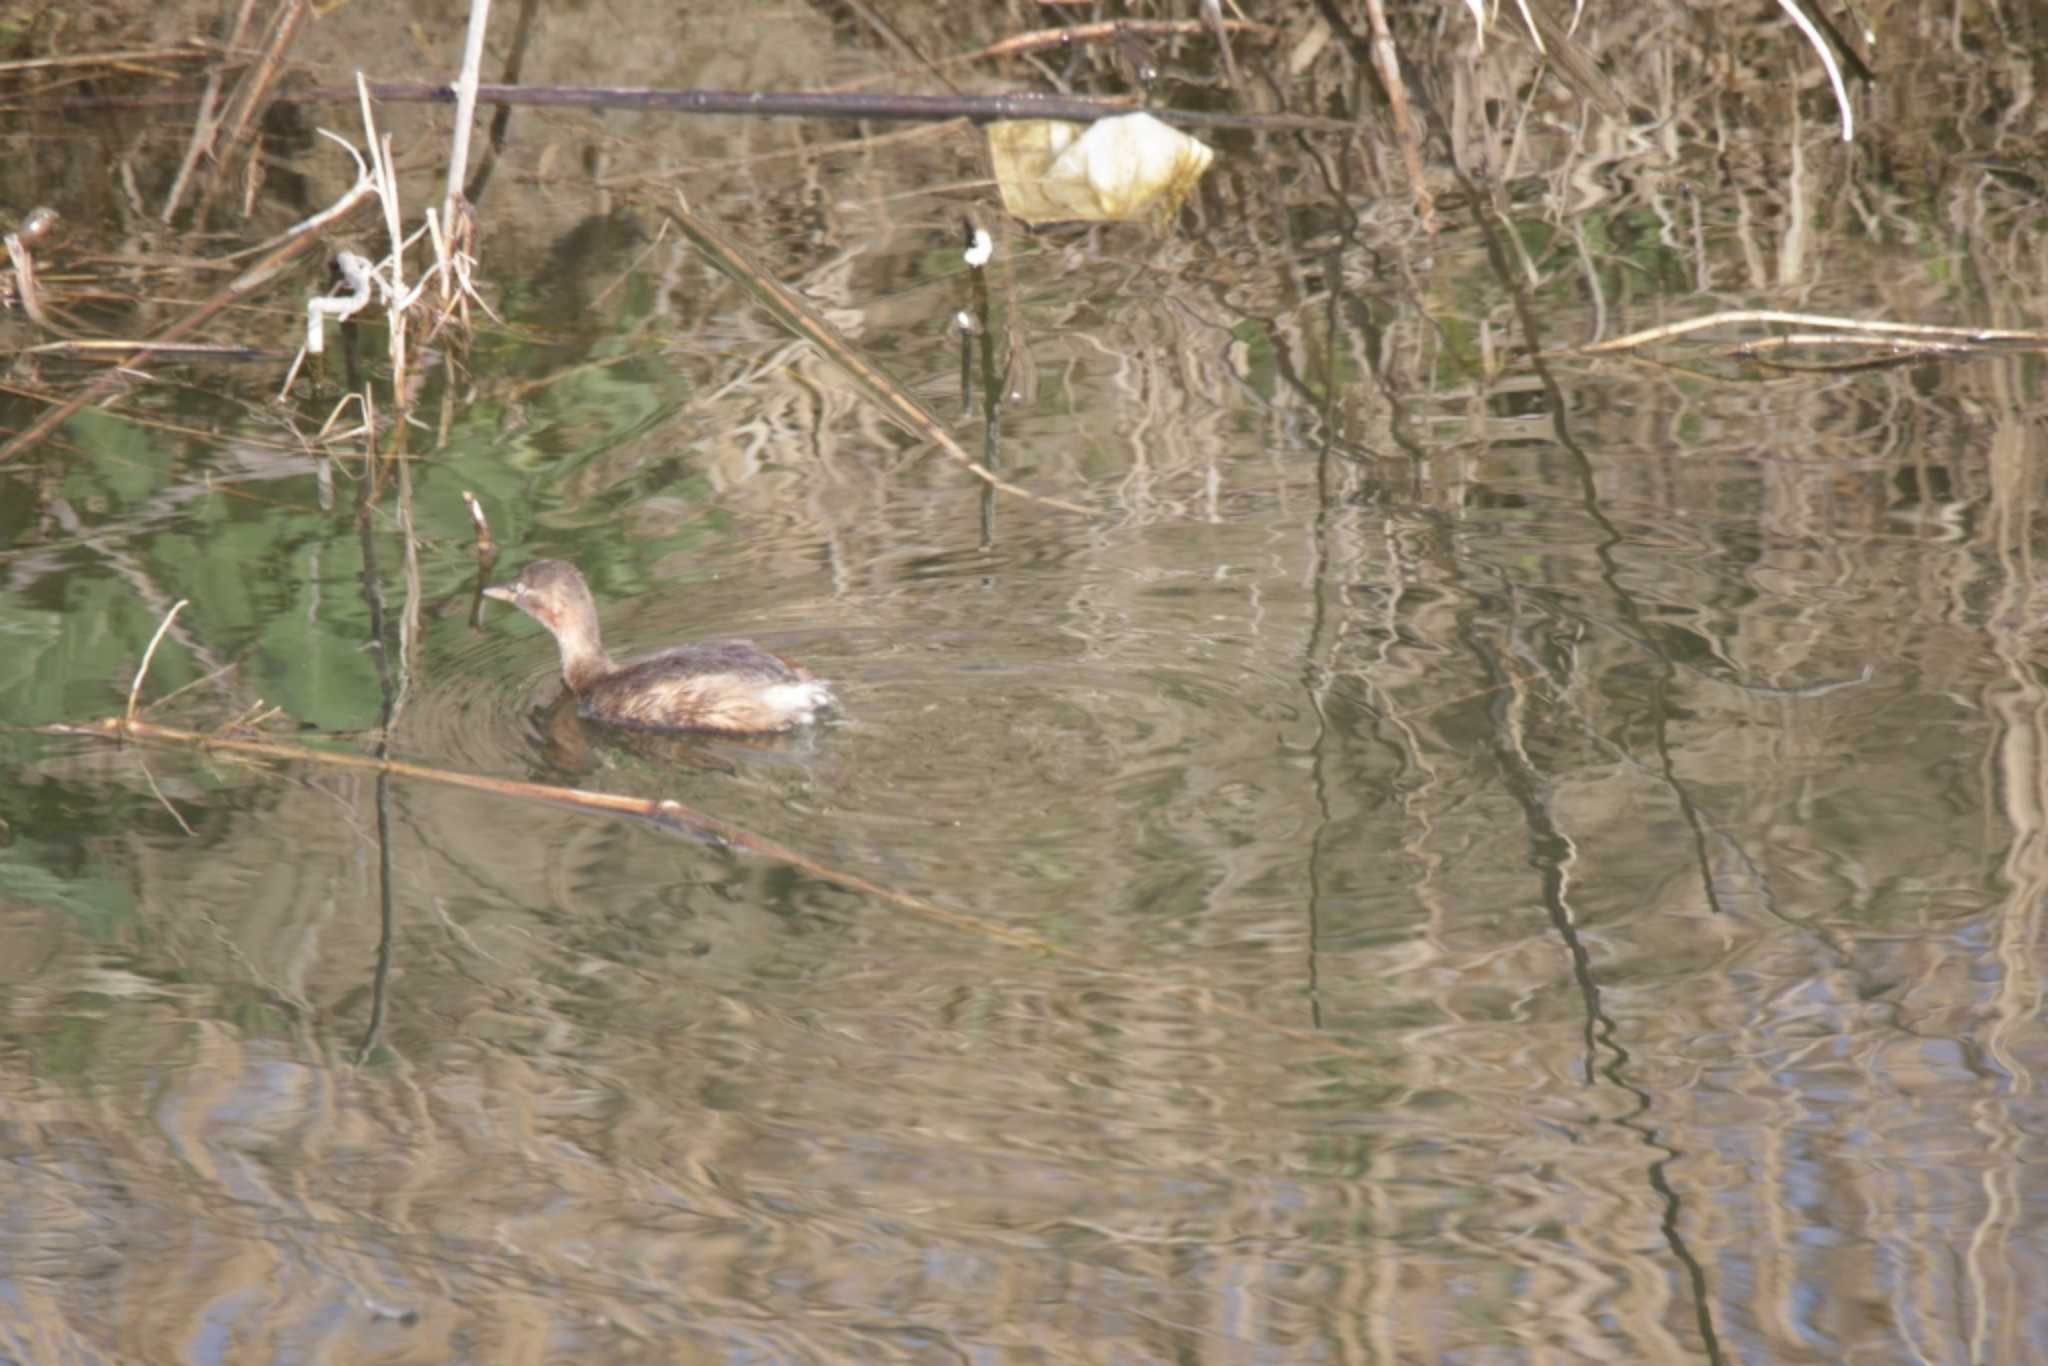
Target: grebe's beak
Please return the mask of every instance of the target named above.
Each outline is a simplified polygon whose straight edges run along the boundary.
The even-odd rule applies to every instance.
[[[518,606],[520,601],[521,586],[515,582],[484,587],[483,596]]]

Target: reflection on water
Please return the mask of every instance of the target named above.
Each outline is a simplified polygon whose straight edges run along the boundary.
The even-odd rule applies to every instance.
[[[395,940],[371,1054],[379,858],[370,780],[157,752],[34,747],[20,801],[112,811],[66,851],[16,844],[7,917],[11,1266],[42,1293],[43,1349],[164,1343],[209,1356],[208,1323],[259,1359],[318,1347],[423,1360],[663,1350],[835,1360],[955,1350],[1300,1355],[1349,1338],[1362,1354],[1604,1352],[1609,1338],[1696,1342],[1688,1285],[1708,1287],[1721,1335],[1777,1342],[1796,1324],[1837,1344],[1896,1341],[1901,1301],[1931,1317],[1965,1272],[1941,1251],[1991,1235],[2021,1271],[2038,1217],[2020,1190],[1996,1227],[1979,1183],[2039,1117],[2015,1084],[2036,1064],[2037,1027],[1993,966],[2024,962],[2034,943],[1984,835],[1991,812],[1967,765],[2016,734],[1970,695],[2026,717],[2031,679],[1957,646],[1953,622],[1878,617],[1883,585],[1841,578],[1842,542],[1721,549],[1732,526],[1701,514],[1602,545],[1540,448],[1491,472],[1515,508],[1441,525],[1360,506],[1303,535],[1314,451],[1222,456],[1247,506],[1217,525],[1167,521],[1077,543],[1054,525],[1020,525],[1004,563],[878,555],[865,583],[756,575],[764,547],[741,536],[692,560],[702,592],[667,584],[621,607],[623,640],[760,628],[844,683],[849,716],[795,743],[630,745],[548,713],[553,658],[532,631],[432,620],[394,747],[422,762],[685,799],[860,877],[932,899],[990,928],[934,923],[812,875],[643,826],[408,783],[390,794]],[[1882,1261],[1898,1285],[1809,1315],[1799,1291]],[[1623,1327],[1602,1334],[1543,1307],[1576,1296],[1606,1303]],[[1869,682],[1809,697],[1796,687],[1867,662]],[[994,931],[1025,930],[1102,967],[1019,948]],[[1661,457],[1613,445],[1602,460],[1647,473]],[[128,1338],[101,1339],[82,1310],[97,1299]]]
[[[95,1360],[2029,1360],[2047,1350],[2038,1166],[2044,717],[2031,560],[2041,426],[2031,360],[1751,385],[1658,369],[1564,368],[1502,402],[1453,359],[1487,273],[1471,226],[1448,222],[1416,295],[1445,318],[1385,344],[1302,291],[1321,250],[1224,260],[1182,234],[1016,237],[1004,262],[1023,340],[1003,429],[1006,477],[1104,511],[1094,522],[1005,499],[984,551],[976,487],[887,428],[828,365],[788,344],[678,244],[619,223],[563,313],[565,259],[522,241],[493,259],[512,319],[449,386],[433,444],[358,517],[360,456],[247,449],[163,427],[89,412],[41,468],[5,467],[0,719],[23,724],[114,713],[169,602],[190,597],[144,688],[157,719],[208,729],[281,705],[266,734],[360,753],[388,701],[390,754],[430,768],[682,802],[802,856],[784,860],[633,820],[333,766],[16,733],[0,737],[0,1360]],[[476,604],[465,489],[489,506],[510,560],[565,554],[590,570],[618,650],[745,634],[834,680],[844,715],[791,738],[757,742],[605,732],[560,705],[554,646],[529,622]],[[933,402],[954,380],[952,212],[921,197],[972,166],[956,143],[922,140],[851,173],[832,160],[756,189],[791,275]],[[1592,335],[1595,299],[1548,299],[1559,335]],[[1874,280],[1918,261],[1849,235]],[[873,193],[920,208],[848,219]],[[1701,232],[1751,230],[1716,202]]]

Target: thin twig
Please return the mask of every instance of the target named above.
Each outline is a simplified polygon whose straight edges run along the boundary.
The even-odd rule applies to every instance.
[[[215,681],[239,666],[242,660],[238,657],[181,686],[158,698],[142,710],[145,714],[156,711],[181,695]]]
[[[783,323],[840,365],[892,415],[976,477],[1002,493],[1086,517],[1103,516],[1098,510],[1033,492],[1007,482],[977,462],[922,404],[896,381],[851,346],[821,315],[748,258],[738,247],[679,203],[678,207],[664,210],[703,251],[777,313]]]
[[[478,87],[478,103],[609,109],[621,108],[709,114],[921,121],[964,117],[980,121],[1021,118],[1044,118],[1087,121],[1133,112],[1137,102],[1100,100],[1027,92],[987,95],[895,95],[821,92],[727,91],[678,88],[484,85]],[[1146,110],[1165,123],[1193,128],[1224,127],[1347,134],[1357,131],[1355,122],[1310,115],[1192,110],[1155,106]],[[369,93],[384,102],[454,102],[452,87],[425,83],[372,82]],[[346,96],[331,87],[306,94],[305,98],[336,102]]]
[[[401,414],[408,405],[406,335],[404,298],[404,254],[406,245],[399,202],[399,192],[389,133],[379,134],[365,80],[359,70],[356,83],[366,140],[392,249],[382,264],[389,267],[385,277],[391,289],[386,303],[389,333],[387,344],[395,404]]]
[[[160,789],[153,776],[146,761],[142,760],[138,751],[137,761],[151,792],[171,815],[188,837],[194,836],[194,831]]]
[[[32,257],[21,233],[10,232],[5,235],[5,248],[15,272],[16,294],[23,312],[37,325],[47,330],[58,330],[43,310]]]
[[[482,504],[472,491],[464,489],[461,495],[471,514],[476,530],[476,551],[481,556],[489,557],[495,554],[495,548],[490,528]]]
[[[185,153],[159,215],[161,221],[167,224],[171,222],[183,197],[194,169],[211,144],[220,123],[215,113],[221,82],[220,70],[216,68],[208,72]]]
[[[1420,151],[1421,136],[1411,109],[1400,67],[1399,55],[1384,9],[1383,0],[1364,0],[1371,33],[1370,53],[1373,66],[1388,97],[1396,142],[1411,182],[1411,198],[1418,219],[1434,231],[1435,216],[1433,195],[1425,183]]]
[[[156,359],[168,361],[245,362],[267,362],[282,358],[282,351],[243,345],[195,343],[185,343],[167,346],[136,339],[104,338],[55,341],[22,348],[21,354],[59,357],[79,361],[97,361],[128,366],[138,349],[147,348]]]
[[[1816,51],[1826,71],[1842,120],[1842,141],[1853,142],[1854,124],[1853,107],[1847,93],[1842,74],[1831,47],[1812,21],[1794,0],[1778,0],[1780,7],[1801,31]]]
[[[283,58],[305,17],[306,0],[284,0],[273,19],[269,36],[258,62],[245,73],[219,123],[227,133],[215,146],[215,167],[201,195],[194,221],[203,225],[226,180],[236,147],[241,142],[282,66]]]
[[[1730,310],[1651,328],[1577,348],[1580,354],[1596,354],[1629,349],[1723,325],[1762,324],[1831,329],[1850,334],[1971,343],[2023,343],[2048,344],[2048,332],[1968,328],[1896,323],[1774,310]]]
[[[0,62],[0,76],[10,76],[25,72],[88,66],[115,68],[162,60],[189,61],[214,59],[216,53],[196,47],[178,47],[165,49],[149,49],[46,57]]]
[[[133,367],[150,355],[183,337],[215,314],[274,275],[289,258],[320,237],[323,228],[349,211],[375,190],[372,182],[361,179],[333,205],[294,227],[278,247],[199,308],[168,327],[149,342],[140,344],[127,360],[126,367]],[[105,395],[125,372],[119,368],[105,372],[79,387],[69,399],[50,408],[30,426],[0,446],[0,463],[32,446],[87,405]]]
[[[1114,40],[1121,35],[1160,37],[1197,37],[1217,32],[1245,34],[1255,39],[1273,39],[1285,31],[1283,27],[1236,19],[1222,19],[1214,23],[1207,18],[1182,20],[1112,19],[1023,32],[972,51],[942,57],[937,64],[945,66],[1013,57],[1044,49],[1062,49],[1081,44]]]
[[[216,108],[222,81],[221,68],[218,64],[209,69],[192,136],[161,213],[161,221],[167,224],[171,222],[183,197],[191,176],[202,158],[211,151],[220,128],[222,112]],[[224,51],[234,51],[244,45],[256,0],[241,0],[234,24],[223,46]]]
[[[1221,10],[1220,0],[1203,0],[1200,6],[1204,20],[1223,59],[1227,85],[1233,90],[1242,89],[1242,84],[1235,62]]]
[[[128,694],[125,715],[127,722],[131,725],[135,723],[135,713],[139,693],[153,657],[161,641],[179,612],[188,603],[188,599],[180,599],[169,610],[159,625],[147,648],[133,680]]]
[[[940,64],[929,57],[892,25],[865,0],[846,0],[847,7],[886,45],[908,64],[922,67],[951,92],[959,93],[959,86],[945,75]]]

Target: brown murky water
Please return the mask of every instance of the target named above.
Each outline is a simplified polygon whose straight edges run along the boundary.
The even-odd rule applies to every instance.
[[[1733,307],[2011,329],[2043,316],[2028,34],[1879,9],[1887,54],[1847,148],[1812,51],[1781,21],[1709,31],[1611,12],[1581,37],[1627,98],[1619,120],[1530,75],[1512,34],[1422,76],[1464,165],[1499,172],[1491,210],[1439,178],[1439,233],[1419,231],[1390,145],[1221,130],[1217,167],[1175,225],[1025,233],[1000,216],[972,129],[520,110],[479,207],[482,293],[503,320],[417,355],[412,428],[399,440],[377,328],[360,340],[387,462],[373,485],[364,436],[319,432],[348,383],[339,349],[275,402],[319,267],[229,314],[218,333],[278,353],[257,366],[169,361],[0,469],[0,718],[19,727],[115,714],[167,608],[187,598],[142,687],[154,722],[253,733],[452,772],[684,802],[794,857],[565,806],[318,764],[12,731],[0,737],[0,1361],[2032,1361],[2047,1353],[2040,1095],[2048,707],[2038,647],[2044,400],[2032,351],[1803,372],[1719,348],[1747,327],[1599,360],[1566,347]],[[10,214],[50,202],[68,226],[39,260],[67,331],[132,338],[172,323],[227,277],[170,263],[258,241],[335,198],[355,168],[305,127],[274,132],[252,225],[190,238],[153,221],[188,141],[191,108],[24,114],[5,116]],[[507,568],[544,553],[582,564],[622,651],[744,632],[836,681],[844,715],[791,740],[648,739],[591,730],[556,710],[552,643],[515,612],[477,609],[467,490],[489,513]],[[886,75],[897,61],[856,15],[803,8],[720,15],[612,8],[541,16],[525,81],[791,89]],[[994,501],[717,273],[659,214],[677,187],[981,451],[980,419],[958,416],[962,216],[995,228],[1003,476],[1100,515]],[[1232,98],[1197,39],[1154,42],[1166,101],[1331,112],[1355,87],[1345,47],[1290,9]],[[462,16],[340,8],[296,37],[294,82],[443,77]],[[18,360],[0,423],[17,432],[85,375],[18,313],[1,321]],[[958,70],[969,90],[1120,81],[1109,47]],[[944,55],[1053,21],[1030,6],[933,20],[889,10],[908,43]],[[386,108],[411,205],[432,202],[448,115]],[[355,110],[329,102],[305,119],[359,138]]]

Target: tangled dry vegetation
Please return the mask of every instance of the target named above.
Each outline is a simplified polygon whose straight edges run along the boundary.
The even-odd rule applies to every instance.
[[[1459,384],[1490,382],[1560,343],[1543,325],[1549,285],[1579,275],[1602,316],[1619,308],[1605,264],[1621,261],[1629,292],[1691,290],[1690,318],[1727,311],[1753,365],[1767,348],[1830,346],[1824,364],[1864,364],[2034,345],[2038,282],[2039,105],[2031,85],[2032,12],[1873,6],[1847,31],[1813,6],[1447,5],[1285,3],[1201,21],[1158,5],[1054,27],[1042,7],[1020,3],[940,18],[926,6],[820,12],[818,44],[861,88],[790,92],[791,103],[533,82],[546,60],[526,16],[487,58],[522,103],[497,103],[477,164],[439,106],[406,103],[440,91],[373,68],[359,91],[352,53],[383,49],[357,15],[281,0],[266,13],[245,5],[232,32],[208,33],[200,17],[110,9],[87,24],[49,10],[9,34],[10,202],[39,205],[8,237],[6,346],[15,357],[0,458],[16,458],[86,403],[147,405],[145,375],[166,362],[197,369],[209,387],[265,412],[282,379],[295,442],[405,429],[375,410],[409,408],[432,369],[459,387],[479,294],[476,225],[506,246],[481,272],[505,281],[546,267],[518,255],[516,226],[531,195],[585,199],[592,222],[666,204],[680,186],[710,212],[745,204],[770,273],[802,277],[806,237],[773,229],[807,212],[801,184],[820,160],[926,136],[925,120],[995,110],[1020,93],[1059,99],[1070,112],[1143,104],[1201,126],[1228,154],[1172,228],[1202,256],[1271,272],[1357,316],[1382,389],[1395,394],[1443,385],[1448,356]],[[1881,282],[1851,317],[1794,318],[1757,296],[1810,282],[1868,242],[1932,236],[1983,274],[1984,315],[1963,317]],[[1475,226],[1492,242],[1499,282],[1521,302],[1461,319],[1423,283],[1438,242]],[[291,354],[369,304],[383,322],[383,387],[303,383]],[[521,142],[538,104],[629,107],[637,120],[578,172]],[[727,130],[679,158],[661,132],[698,109],[809,109],[810,169],[792,178],[789,140]],[[932,223],[971,213],[983,188],[959,184],[903,190]],[[438,35],[448,59],[437,80],[463,71],[461,34]],[[1302,396],[1326,399],[1330,383],[1299,373]],[[1193,253],[1160,258],[1170,272],[1194,269]],[[325,260],[341,277],[330,289],[310,272]],[[1477,345],[1445,345],[1446,328],[1475,336]],[[82,135],[111,153],[78,157]],[[361,411],[338,423],[337,393]]]

